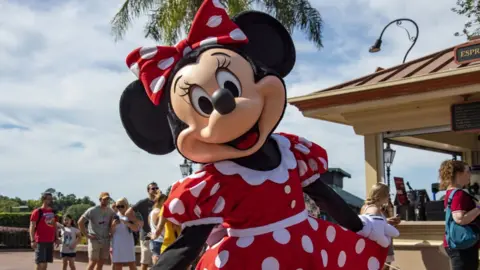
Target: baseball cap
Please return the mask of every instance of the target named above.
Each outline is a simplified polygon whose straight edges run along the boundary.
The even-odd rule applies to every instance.
[[[110,198],[111,198],[108,192],[101,192],[99,196],[99,199]]]

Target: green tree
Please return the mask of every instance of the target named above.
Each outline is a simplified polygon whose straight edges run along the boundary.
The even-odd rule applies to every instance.
[[[182,30],[187,33],[195,15],[203,0],[125,0],[123,5],[113,18],[111,22],[112,26],[112,32],[116,40],[121,39],[124,35],[134,19],[145,15],[149,18],[144,28],[145,37],[152,38],[157,41],[163,41],[170,45],[175,44],[179,39]],[[304,32],[309,40],[313,42],[317,48],[322,48],[322,42],[321,38],[322,19],[320,13],[310,4],[308,0],[220,0],[220,2],[226,6],[230,16],[237,14],[243,11],[252,9],[253,5],[261,7],[265,11],[275,17],[292,33],[297,28]]]
[[[68,214],[72,216],[73,220],[78,221],[82,214],[85,213],[86,210],[92,206],[93,205],[87,204],[76,204],[69,207],[68,208],[65,213],[66,214]]]
[[[460,15],[467,17],[467,21],[464,26],[463,32],[456,32],[454,36],[465,36],[469,39],[474,36],[480,35],[480,0],[457,0],[456,7],[452,8],[452,11]]]

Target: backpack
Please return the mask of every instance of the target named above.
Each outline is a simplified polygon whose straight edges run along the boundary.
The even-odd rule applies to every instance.
[[[460,225],[455,222],[452,215],[451,210],[451,205],[454,194],[460,189],[453,189],[448,197],[447,206],[445,212],[445,216],[446,226],[445,228],[446,240],[449,248],[456,249],[467,249],[473,246],[478,242],[479,238],[477,233],[472,226],[468,225]]]

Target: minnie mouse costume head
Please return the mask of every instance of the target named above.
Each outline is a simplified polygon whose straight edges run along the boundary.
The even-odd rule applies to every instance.
[[[327,171],[328,158],[325,150],[316,144],[297,136],[283,133],[273,134],[284,113],[286,105],[286,90],[283,78],[289,74],[295,64],[295,50],[293,41],[287,30],[274,18],[264,13],[252,11],[244,12],[230,19],[219,0],[205,0],[196,15],[187,38],[174,46],[141,47],[135,50],[127,57],[127,66],[140,78],[125,89],[120,102],[120,115],[127,134],[138,147],[152,154],[164,155],[176,149],[185,158],[204,165],[201,170],[175,183],[164,206],[164,217],[183,228],[181,236],[162,254],[157,265],[158,269],[185,269],[196,257],[215,226],[222,224],[227,230],[227,236],[206,250],[196,269],[379,269],[386,257],[389,238],[399,233],[381,218],[377,219],[356,215],[340,197],[318,178]],[[307,193],[321,209],[329,213],[342,227],[308,216],[303,201],[303,192]]]

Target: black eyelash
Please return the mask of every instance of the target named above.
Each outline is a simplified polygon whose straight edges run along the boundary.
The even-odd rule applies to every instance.
[[[193,84],[191,84],[186,81],[183,81],[183,83],[187,86],[180,86],[178,87],[184,91],[184,94],[180,94],[181,97],[188,95],[189,95],[191,87],[195,85]]]
[[[217,57],[217,69],[224,68],[228,68],[231,63],[231,60],[227,57],[225,57],[227,56],[223,57],[223,59],[221,59]]]

